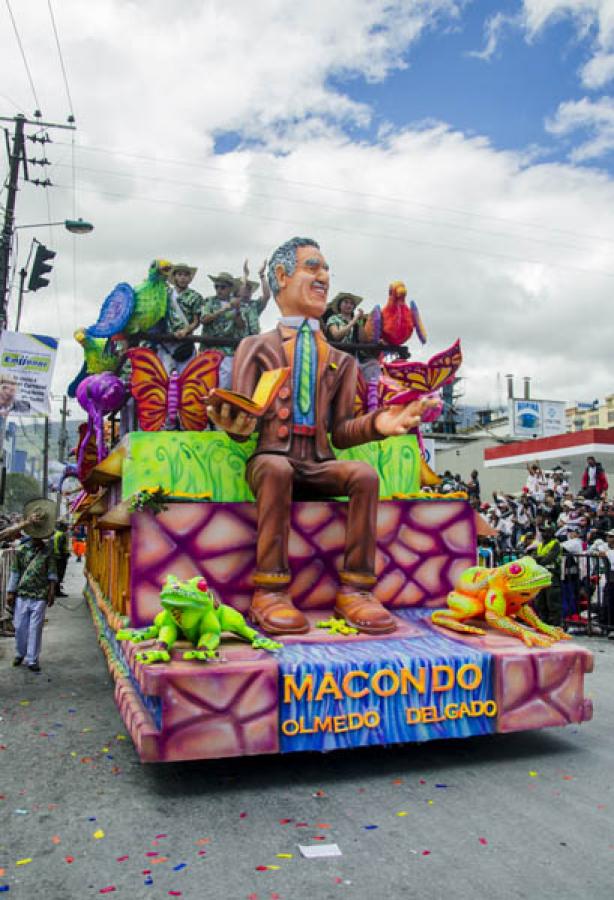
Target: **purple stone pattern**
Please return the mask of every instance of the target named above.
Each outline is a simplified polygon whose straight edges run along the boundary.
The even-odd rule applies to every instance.
[[[132,514],[131,596],[130,617],[133,625],[139,628],[149,624],[159,609],[159,593],[168,572],[184,580],[202,573],[222,601],[245,613],[248,609],[252,590],[251,576],[255,568],[256,516],[255,505],[250,503],[181,503],[156,516],[143,512]],[[441,606],[462,571],[475,563],[475,521],[472,509],[463,501],[392,500],[380,502],[377,522],[376,595],[389,608]],[[290,591],[297,607],[303,610],[332,609],[338,584],[337,572],[342,568],[347,505],[332,500],[293,503],[289,547],[292,582]]]
[[[593,654],[573,641],[561,641],[548,648],[528,648],[518,639],[489,629],[485,636],[476,636],[455,634],[454,639],[492,655],[494,660],[494,698],[498,706],[497,732],[509,732],[572,724],[591,720],[593,713],[592,700],[583,697],[584,675],[593,671]],[[432,628],[450,637],[450,632],[431,624]]]

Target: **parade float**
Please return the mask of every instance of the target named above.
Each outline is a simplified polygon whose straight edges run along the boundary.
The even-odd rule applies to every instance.
[[[117,706],[142,762],[155,762],[336,749],[509,732],[578,723],[591,719],[593,706],[583,693],[584,674],[592,670],[592,654],[537,619],[529,601],[548,583],[548,574],[529,558],[493,570],[476,567],[476,515],[464,495],[437,494],[436,478],[425,462],[419,424],[442,412],[438,390],[453,378],[462,360],[459,342],[422,364],[409,360],[385,361],[377,385],[357,381],[354,360],[325,344],[318,331],[288,337],[283,292],[296,274],[320,303],[322,275],[292,269],[281,260],[276,298],[285,317],[275,331],[248,338],[235,357],[235,396],[217,388],[218,350],[198,352],[180,371],[164,368],[154,347],[142,345],[117,353],[139,305],[139,292],[122,285],[106,299],[97,324],[78,333],[82,345],[90,342],[97,372],[86,364],[73,390],[87,414],[73,466],[84,488],[74,503],[74,517],[88,528],[85,594],[115,686]],[[315,441],[322,398],[340,472],[378,473],[372,517],[358,515],[353,488],[325,496],[297,478],[293,447]],[[254,461],[261,467],[273,456],[272,482],[291,459],[295,481],[280,478],[278,507],[266,506]],[[299,381],[312,347],[314,355],[311,382],[316,419],[309,421],[309,397],[303,405]],[[155,263],[141,292],[140,315],[162,297]],[[272,346],[273,384],[253,390]],[[242,423],[256,417],[257,429],[231,434]],[[275,566],[262,563],[270,552],[281,553]],[[278,536],[264,548],[267,533]],[[400,422],[399,433],[383,436]],[[286,548],[278,550],[280,528]]]

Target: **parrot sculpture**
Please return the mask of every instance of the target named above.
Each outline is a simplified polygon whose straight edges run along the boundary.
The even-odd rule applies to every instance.
[[[412,335],[414,328],[413,317],[409,306],[406,301],[407,295],[407,290],[404,283],[396,280],[389,285],[388,299],[381,311],[382,321],[382,335],[385,342],[397,346],[405,343]]]
[[[168,260],[156,259],[150,265],[146,279],[133,288],[125,282],[117,284],[102,304],[96,323],[86,329],[87,336],[92,339],[119,337],[147,331],[165,316],[167,305],[167,278],[172,264]]]
[[[107,372],[113,373],[118,369],[120,360],[119,356],[112,352],[107,339],[102,337],[89,337],[87,329],[78,329],[74,334],[74,338],[82,347],[84,354],[84,361],[81,369],[68,387],[67,392],[68,396],[72,398],[76,397],[78,386],[87,376]]]
[[[134,305],[128,320],[123,329],[124,334],[133,334],[147,331],[165,316],[167,308],[167,278],[172,264],[165,260],[156,259],[151,263],[146,279],[134,288]]]

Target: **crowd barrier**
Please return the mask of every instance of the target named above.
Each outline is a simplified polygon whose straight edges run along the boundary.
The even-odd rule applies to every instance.
[[[589,635],[607,634],[614,631],[614,575],[608,559],[597,553],[584,552],[580,553],[565,553],[562,558],[561,589],[563,612],[563,623],[566,628],[583,629]]]
[[[13,632],[12,623],[12,613],[9,611],[6,600],[6,590],[9,578],[10,571],[15,552],[14,547],[0,548],[0,636],[12,636]]]
[[[560,585],[563,614],[563,624],[566,628],[585,631],[589,635],[606,635],[614,631],[614,573],[607,558],[591,552],[572,553],[564,552],[561,557]],[[494,542],[478,546],[477,565],[496,567],[519,558],[523,553],[504,550]]]

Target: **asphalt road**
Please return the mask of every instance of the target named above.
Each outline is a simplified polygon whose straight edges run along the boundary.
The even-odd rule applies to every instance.
[[[595,720],[580,727],[353,752],[148,766],[140,764],[114,705],[112,684],[80,591],[84,580],[77,562],[70,564],[67,585],[72,596],[50,610],[44,634],[41,675],[12,667],[13,640],[0,637],[0,892],[21,900],[84,900],[108,895],[133,900],[181,897],[185,900],[357,900],[364,898],[426,898],[430,900],[503,898],[611,900],[614,895],[614,643],[599,638],[579,639],[595,653],[596,666],[586,685],[595,706]],[[318,845],[337,844],[342,855],[331,859],[304,859],[297,845]]]

